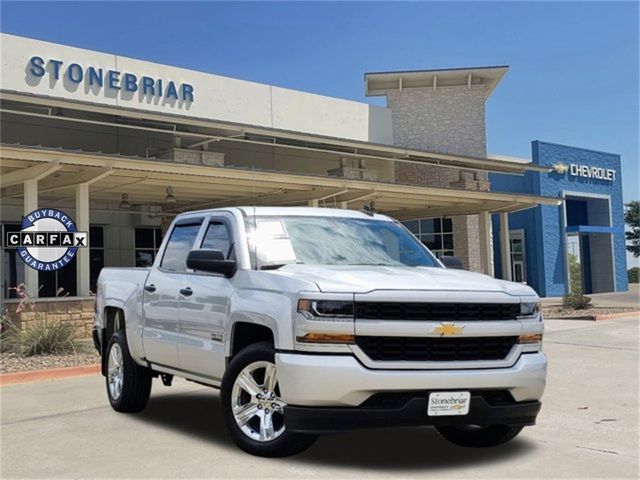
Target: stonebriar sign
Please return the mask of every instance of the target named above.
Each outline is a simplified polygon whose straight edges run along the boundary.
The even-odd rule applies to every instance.
[[[54,81],[62,80],[75,84],[83,84],[90,88],[99,90],[105,88],[114,91],[122,90],[124,92],[135,93],[137,92],[143,96],[157,97],[188,102],[194,102],[194,88],[190,84],[177,82],[169,79],[155,78],[130,72],[122,72],[118,70],[91,66],[86,66],[74,62],[66,64],[62,60],[50,59],[46,60],[40,56],[32,56],[29,61],[28,72],[35,77],[43,77],[47,76]]]

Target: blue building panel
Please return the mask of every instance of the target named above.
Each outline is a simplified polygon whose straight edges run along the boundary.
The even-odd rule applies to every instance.
[[[541,296],[561,296],[568,292],[567,252],[571,242],[571,248],[578,248],[582,269],[582,282],[585,293],[628,290],[623,213],[620,155],[538,141],[533,141],[532,146],[532,163],[555,168],[551,173],[528,172],[519,177],[501,174],[491,174],[490,178],[493,191],[531,194],[566,199],[561,206],[542,206],[508,215],[510,232],[520,230],[524,232],[525,242],[526,280]],[[495,276],[503,277],[500,253],[500,226],[498,215],[493,218]]]

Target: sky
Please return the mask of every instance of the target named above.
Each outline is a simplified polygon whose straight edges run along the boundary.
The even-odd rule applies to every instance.
[[[531,158],[531,141],[536,139],[621,154],[625,202],[639,197],[639,3],[633,2],[459,2],[388,3],[342,2],[328,3],[124,2],[46,3],[2,1],[0,27],[3,32],[306,91],[382,105],[385,99],[364,97],[363,74],[368,71],[402,70],[509,64],[510,69],[487,103],[487,140],[489,153]]]

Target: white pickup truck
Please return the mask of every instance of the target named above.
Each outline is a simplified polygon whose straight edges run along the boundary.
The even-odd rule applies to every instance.
[[[529,287],[445,266],[396,220],[368,212],[314,208],[245,207],[199,211],[179,215],[168,230],[152,268],[104,268],[99,276],[93,341],[101,354],[109,402],[119,412],[139,412],[147,406],[153,378],[160,377],[167,386],[175,376],[220,389],[224,419],[235,444],[249,453],[264,456],[292,455],[309,447],[319,434],[357,428],[408,425],[433,425],[443,437],[459,445],[481,447],[502,444],[536,421],[545,384],[547,360],[541,350],[543,327],[538,295]]]

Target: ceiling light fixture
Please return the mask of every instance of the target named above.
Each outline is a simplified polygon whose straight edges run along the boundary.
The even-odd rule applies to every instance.
[[[167,194],[164,199],[165,203],[176,203],[177,201],[174,195],[173,194],[173,189],[170,185],[166,188],[166,192]]]
[[[128,210],[132,208],[132,206],[130,202],[129,204],[128,198],[128,194],[124,193],[123,193],[121,197],[122,199],[119,206],[120,209]]]

